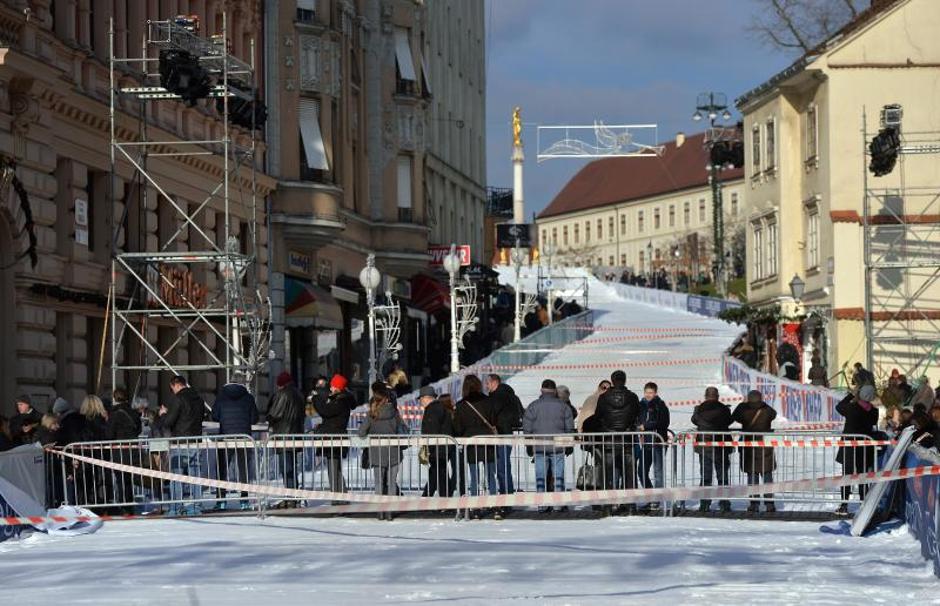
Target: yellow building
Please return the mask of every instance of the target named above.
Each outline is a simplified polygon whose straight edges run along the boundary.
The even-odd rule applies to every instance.
[[[940,338],[940,290],[937,285],[940,216],[935,200],[940,191],[940,164],[936,152],[940,151],[940,116],[936,104],[940,89],[937,67],[940,62],[940,8],[934,0],[880,0],[815,50],[736,101],[744,117],[745,155],[744,203],[747,208],[748,300],[761,305],[781,304],[785,314],[816,316],[800,327],[805,372],[812,352],[820,353],[831,374],[853,362],[873,363],[875,374],[883,378],[894,368],[910,372]],[[922,153],[902,153],[894,171],[878,178],[867,171],[866,146],[878,131],[881,108],[893,104],[902,105],[902,147]],[[806,283],[800,306],[793,300],[789,284],[796,275]],[[866,339],[866,311],[870,311],[870,332],[876,339]],[[866,201],[873,218],[866,233]],[[871,280],[867,280],[866,263],[871,267]],[[935,365],[929,372],[938,377]]]
[[[537,232],[541,248],[549,242],[554,246],[553,265],[590,267],[596,271],[620,273],[625,270],[638,275],[661,269],[697,276],[710,273],[713,253],[712,219],[713,215],[712,192],[706,167],[710,161],[702,133],[687,137],[681,134],[673,141],[667,142],[662,156],[605,158],[591,162],[576,174],[555,198],[537,217]],[[726,233],[729,237],[746,213],[743,197],[742,169],[731,169],[720,172]]]

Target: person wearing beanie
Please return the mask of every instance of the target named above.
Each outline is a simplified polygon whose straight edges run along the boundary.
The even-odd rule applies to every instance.
[[[849,394],[836,406],[836,411],[844,417],[845,421],[842,433],[850,438],[860,436],[871,436],[878,422],[878,410],[872,403],[876,396],[875,386],[864,382],[859,389],[857,395]],[[840,447],[835,460],[841,464],[845,475],[869,471],[874,468],[876,452],[874,447],[860,446],[856,447]],[[852,486],[845,486],[841,489],[843,501],[837,509],[836,514],[844,515],[848,514],[848,505],[852,492]],[[867,493],[867,485],[858,484],[859,498],[863,501]]]
[[[266,416],[271,434],[277,435],[302,434],[304,428],[305,412],[305,404],[303,395],[294,383],[291,374],[286,371],[279,374],[276,380],[277,390],[270,402]],[[274,451],[278,459],[283,461],[284,479],[285,488],[296,488],[297,483],[296,466],[296,458],[301,449],[295,448],[281,448]],[[283,501],[281,507],[296,505],[296,501]]]
[[[556,385],[554,381],[546,379],[541,384],[541,396],[529,404],[523,416],[523,430],[526,435],[549,435],[574,433],[574,417],[570,406],[558,398]],[[539,445],[533,448],[537,492],[546,492],[546,477],[549,466],[553,477],[555,491],[565,492],[565,449]],[[540,508],[540,512],[550,511],[552,508]]]
[[[635,431],[640,411],[639,398],[634,392],[626,387],[626,373],[620,369],[611,374],[611,387],[598,397],[595,415],[600,433],[619,433]],[[621,436],[603,440],[604,463],[603,480],[606,489],[634,489],[636,485],[636,469],[633,445],[628,443]],[[618,509],[628,513],[636,509],[633,504]],[[611,506],[605,506],[605,511],[612,512]]]
[[[345,438],[347,431],[351,411],[358,406],[352,393],[347,390],[348,380],[340,374],[334,374],[329,383],[330,393],[324,404],[316,404],[316,412],[322,417],[322,422],[315,428],[314,433],[318,435],[339,438]],[[348,454],[348,447],[329,446],[329,440],[324,440],[328,446],[318,449],[316,455],[328,460],[328,475],[331,492],[346,492],[342,469],[342,461]]]

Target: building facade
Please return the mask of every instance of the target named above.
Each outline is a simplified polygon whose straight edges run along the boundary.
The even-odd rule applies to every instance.
[[[414,377],[426,376],[441,292],[428,277],[428,243],[457,241],[482,246],[484,95],[482,50],[483,2],[421,2],[413,0],[297,0],[265,4],[265,56],[267,99],[273,110],[268,129],[268,170],[279,181],[271,203],[272,253],[272,298],[275,316],[273,373],[287,367],[305,388],[318,375],[341,371],[361,386],[368,375],[367,307],[358,277],[371,253],[384,279],[378,290],[381,304],[389,292],[401,311],[399,363]],[[420,287],[413,294],[412,280]]]
[[[484,220],[486,195],[485,128],[485,95],[484,0],[438,0],[427,4],[428,20],[428,33],[424,40],[423,56],[428,69],[431,100],[428,119],[429,131],[425,177],[429,208],[430,242],[437,245],[466,244],[470,246],[473,262],[489,262],[484,249]]]
[[[701,133],[687,137],[681,135],[666,144],[662,156],[614,158],[593,161],[579,171],[537,218],[538,240],[542,249],[548,241],[554,246],[552,265],[591,267],[595,270],[646,274],[663,269],[667,272],[699,277],[711,271],[713,252],[712,220],[713,216],[712,190],[706,168],[710,158]],[[740,168],[720,172],[726,233],[735,231],[746,213],[743,197],[744,185]]]
[[[871,363],[881,379],[894,368],[909,372],[923,356],[925,343],[940,341],[937,270],[940,265],[940,237],[937,233],[938,211],[930,201],[940,190],[940,171],[935,153],[902,154],[893,172],[880,178],[866,172],[870,159],[866,148],[879,129],[879,111],[888,104],[899,104],[903,107],[902,138],[912,145],[940,140],[940,118],[929,100],[940,91],[934,68],[940,61],[940,40],[933,34],[940,25],[940,12],[931,0],[888,0],[875,3],[814,52],[737,100],[744,117],[748,262],[748,300],[761,306],[781,305],[785,315],[806,318],[793,324],[805,374],[812,354],[818,354],[832,375],[856,362]],[[869,282],[866,270],[866,246],[894,266],[887,272],[876,271]],[[789,284],[796,275],[806,285],[800,302],[794,301]],[[880,335],[876,344],[867,338],[865,320],[869,312],[873,331]],[[866,238],[865,202],[876,226]],[[937,380],[935,366],[928,371]],[[915,263],[919,271],[907,271]]]
[[[106,309],[111,281],[111,257],[117,251],[155,251],[168,244],[178,250],[199,249],[197,230],[223,242],[222,201],[209,195],[221,175],[221,157],[152,157],[147,170],[177,205],[192,210],[210,198],[190,226],[157,192],[153,184],[139,180],[128,163],[119,161],[112,176],[109,158],[109,42],[107,14],[115,18],[115,56],[139,56],[147,19],[167,19],[181,12],[198,16],[206,36],[221,33],[220,1],[113,2],[74,0],[9,1],[0,2],[4,52],[0,61],[0,155],[17,163],[15,174],[25,187],[28,202],[23,203],[6,180],[0,190],[0,379],[1,413],[10,413],[15,393],[29,394],[43,410],[58,395],[78,404],[87,393],[107,394],[111,387],[111,356]],[[146,115],[140,117],[137,102],[118,105],[118,135],[131,139],[145,123],[151,138],[190,140],[214,138],[222,126],[213,100],[201,100],[191,108],[178,101],[148,102]],[[198,363],[204,354],[166,321],[156,320],[139,327],[147,340],[158,345],[174,364]],[[228,2],[232,54],[250,61],[253,34],[261,24],[256,2]],[[263,213],[252,217],[246,205],[232,205],[230,231],[244,243],[257,227],[257,288],[266,292],[266,237]],[[167,376],[150,373],[120,373],[116,381],[153,400],[168,397]],[[191,270],[185,280],[211,295],[222,287],[216,272]],[[117,354],[121,364],[149,363],[146,350],[127,338]],[[190,381],[208,397],[220,386],[218,373],[191,374]],[[118,75],[122,87],[141,82],[137,65],[130,65]],[[263,199],[274,183],[260,173],[256,190]],[[235,144],[250,145],[250,136],[244,129],[231,131]],[[128,281],[118,281],[115,298],[127,297]],[[34,235],[37,263],[24,256]],[[206,334],[206,342],[216,349],[221,345]]]

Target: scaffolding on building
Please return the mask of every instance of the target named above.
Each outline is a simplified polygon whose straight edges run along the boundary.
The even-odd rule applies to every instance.
[[[900,144],[897,148],[897,162],[890,174],[891,187],[880,187],[882,178],[869,175],[871,131],[866,116],[863,112],[863,143],[865,152],[864,203],[862,223],[865,272],[865,297],[864,320],[868,368],[882,379],[895,368],[912,379],[923,375],[940,345],[940,173],[935,169],[940,152],[940,132],[906,132],[899,122]],[[885,127],[885,114],[883,110],[881,120],[882,132]],[[897,109],[900,123],[900,107],[889,106]]]
[[[270,337],[270,300],[257,289],[257,164],[254,103],[258,103],[253,52],[251,65],[231,55],[228,19],[223,11],[220,35],[204,38],[184,19],[148,20],[140,56],[116,57],[113,19],[109,28],[110,54],[110,108],[112,201],[119,163],[131,166],[135,195],[126,194],[123,220],[116,220],[112,233],[113,250],[110,297],[112,385],[117,385],[117,374],[122,372],[135,394],[150,372],[179,374],[216,371],[219,381],[230,382],[239,373],[250,389],[268,357]],[[171,136],[151,139],[149,131],[159,111],[156,104],[180,102],[181,95],[161,85],[164,55],[183,54],[209,81],[197,97],[214,100],[215,108],[202,108],[218,122],[207,127],[212,136],[188,140]],[[196,204],[177,201],[180,179],[155,170],[153,164],[164,159],[178,160],[189,156],[204,156],[219,173],[217,184]],[[128,213],[133,210],[139,218],[162,207],[173,216],[172,227],[155,239],[147,237],[146,218],[137,226],[140,245],[134,252],[119,244],[121,230],[130,235]],[[237,137],[230,110],[231,101],[237,98],[251,105],[251,121]],[[152,339],[152,326],[167,328],[167,339]],[[215,234],[200,220],[215,212]],[[137,133],[128,127],[127,117],[136,107]],[[234,229],[236,219],[244,221],[245,229]],[[152,191],[157,200],[147,200]]]

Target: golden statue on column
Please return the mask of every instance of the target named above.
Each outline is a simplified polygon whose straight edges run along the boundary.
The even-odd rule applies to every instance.
[[[513,147],[522,147],[521,134],[522,130],[521,111],[520,107],[516,106],[513,110],[512,119],[513,143]]]

